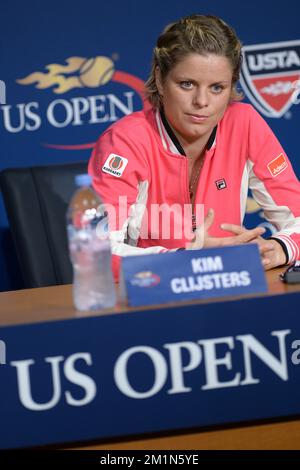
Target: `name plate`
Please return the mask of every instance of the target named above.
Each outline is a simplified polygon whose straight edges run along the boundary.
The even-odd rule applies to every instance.
[[[264,270],[262,266],[258,246],[254,244],[196,250],[186,250],[175,252],[151,255],[122,257],[122,285],[123,295],[127,297],[129,305],[134,306],[157,304],[183,300],[188,300],[241,295],[267,292],[267,287]]]

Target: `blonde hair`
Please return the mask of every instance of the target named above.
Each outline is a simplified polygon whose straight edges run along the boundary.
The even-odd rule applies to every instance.
[[[157,88],[156,79],[156,69],[159,69],[162,81],[164,80],[172,68],[186,56],[191,53],[197,53],[203,55],[214,54],[228,58],[233,70],[231,99],[237,101],[243,98],[243,94],[237,91],[236,87],[240,72],[242,59],[242,55],[241,51],[242,45],[234,30],[222,20],[216,16],[208,15],[191,15],[168,25],[159,37],[153,52],[152,66],[150,75],[145,85],[146,89],[146,96],[153,106],[157,108],[161,106],[161,99]]]

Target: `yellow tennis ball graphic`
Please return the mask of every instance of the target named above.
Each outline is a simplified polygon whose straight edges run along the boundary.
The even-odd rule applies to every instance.
[[[89,87],[97,87],[105,84],[111,79],[113,74],[115,70],[113,61],[107,57],[101,56],[97,56],[97,57],[89,59],[83,64],[79,71],[79,80],[84,86]]]

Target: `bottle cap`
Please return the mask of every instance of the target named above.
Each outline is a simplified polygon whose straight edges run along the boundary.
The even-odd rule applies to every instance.
[[[87,186],[91,186],[92,180],[91,176],[88,174],[81,174],[75,176],[75,182],[76,186],[80,187]]]

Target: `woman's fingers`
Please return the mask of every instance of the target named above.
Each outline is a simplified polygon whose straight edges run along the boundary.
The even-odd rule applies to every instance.
[[[244,243],[259,237],[266,232],[265,228],[261,227],[257,227],[253,229],[248,230],[245,228],[241,226],[233,224],[224,223],[220,225],[222,229],[233,233],[234,234],[238,237],[239,237],[239,240],[246,240],[241,242]]]
[[[259,247],[261,256],[263,256],[267,253],[273,251],[273,246],[261,237],[265,232],[265,228],[261,227],[257,227],[253,229],[248,230],[241,226],[233,224],[222,224],[221,228],[234,234],[234,236],[217,238],[208,236],[208,232],[214,221],[214,210],[210,209],[207,214],[202,225],[198,227],[195,233],[195,239],[189,246],[190,249],[194,249],[206,247],[228,246],[233,245],[251,243],[257,243]]]
[[[203,248],[205,244],[205,240],[208,236],[207,233],[209,229],[212,225],[214,220],[214,211],[211,207],[208,212],[204,220],[203,224],[198,227],[197,228],[195,232],[195,238],[193,242],[188,246],[188,249],[198,249]]]
[[[212,225],[214,220],[214,210],[211,208],[210,208],[207,215],[206,216],[204,220],[204,231],[207,232]],[[201,227],[200,228],[201,230]]]
[[[237,235],[241,234],[242,233],[246,230],[244,227],[238,225],[226,223],[224,223],[220,225],[221,229],[226,231],[231,232]]]
[[[259,241],[257,242],[259,249],[259,251],[261,255],[265,255],[267,253],[271,251],[274,251],[275,249],[273,245],[268,243],[269,242],[264,243],[260,243]]]
[[[257,242],[257,239],[264,233],[265,229],[259,227],[259,228],[254,229],[250,230],[244,230],[240,235],[236,235],[232,237],[227,237],[223,238],[223,244],[227,246],[228,245],[244,244],[253,242]]]
[[[242,243],[246,243],[259,237],[264,233],[265,233],[265,229],[261,227],[258,227],[250,230],[246,230],[242,233],[235,238],[238,238]]]

